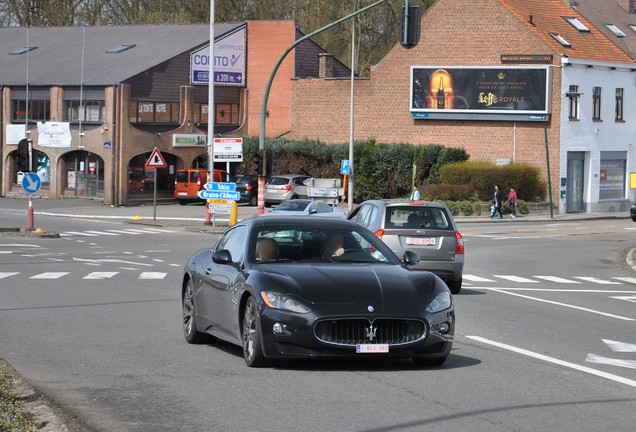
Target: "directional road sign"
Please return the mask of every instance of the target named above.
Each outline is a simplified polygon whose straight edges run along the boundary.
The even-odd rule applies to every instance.
[[[240,192],[224,191],[220,191],[202,190],[198,192],[199,198],[204,199],[210,199],[231,200],[236,201],[240,200]]]
[[[344,175],[349,175],[350,173],[350,160],[341,160],[341,174]]]
[[[167,166],[165,160],[160,152],[157,147],[155,147],[151,155],[147,161],[145,165],[146,167],[155,168],[166,168]]]
[[[22,186],[25,192],[29,194],[34,194],[38,192],[41,187],[41,179],[35,172],[29,172],[24,174],[22,181]]]
[[[213,191],[221,191],[232,192],[236,190],[236,183],[229,183],[213,182],[209,182],[204,185],[205,189]]]

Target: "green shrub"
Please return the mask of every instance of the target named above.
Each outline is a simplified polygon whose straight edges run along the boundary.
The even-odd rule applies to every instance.
[[[475,192],[473,187],[469,185],[435,184],[437,185],[425,185],[420,188],[422,198],[431,201],[457,201],[470,200],[473,196]]]
[[[489,201],[493,193],[494,184],[499,184],[506,196],[510,188],[515,188],[519,199],[530,200],[536,197],[545,197],[545,184],[540,177],[540,172],[537,167],[523,163],[518,163],[500,166],[487,162],[459,162],[444,165],[440,170],[440,178],[443,183],[472,185],[480,199]]]

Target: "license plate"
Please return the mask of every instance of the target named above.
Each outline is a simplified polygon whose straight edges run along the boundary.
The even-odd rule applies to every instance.
[[[415,237],[407,237],[406,240],[406,244],[409,245],[416,245],[433,246],[437,243],[435,238]]]
[[[187,194],[187,192],[178,192],[178,196],[186,196]]]
[[[356,344],[356,353],[362,354],[369,353],[389,353],[389,344]]]

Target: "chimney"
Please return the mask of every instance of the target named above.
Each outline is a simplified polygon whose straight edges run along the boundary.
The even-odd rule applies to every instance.
[[[634,14],[636,13],[635,8],[635,0],[619,0],[618,2],[619,6],[629,13],[630,14]]]
[[[327,53],[320,53],[319,56],[319,78],[332,78],[334,75],[334,55]]]

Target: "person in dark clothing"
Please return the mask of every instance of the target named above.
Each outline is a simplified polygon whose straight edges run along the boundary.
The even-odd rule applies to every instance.
[[[503,198],[503,194],[501,190],[500,189],[498,184],[495,184],[495,188],[492,201],[494,210],[491,215],[490,218],[495,218],[498,212],[499,218],[503,218],[502,212],[501,209]]]

